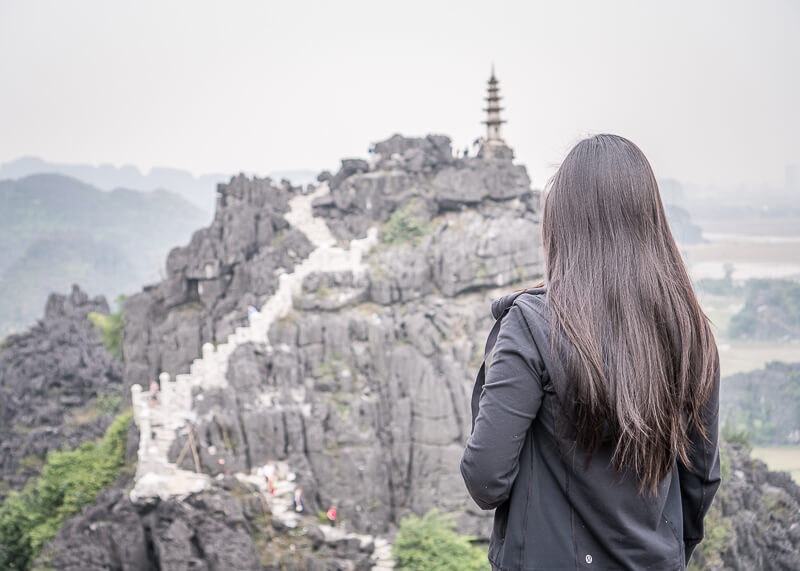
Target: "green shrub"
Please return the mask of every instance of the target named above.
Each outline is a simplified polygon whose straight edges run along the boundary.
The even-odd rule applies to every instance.
[[[439,514],[437,509],[433,509],[420,518],[412,514],[401,520],[397,537],[392,549],[398,570],[420,571],[425,570],[450,571],[484,571],[490,568],[485,550],[472,545],[469,537],[459,535],[454,530],[454,522],[451,516]]]
[[[410,243],[416,245],[420,242],[422,238],[430,232],[432,226],[430,222],[414,214],[414,204],[410,203],[403,208],[394,211],[382,228],[382,242],[388,246],[392,246],[406,243]]]
[[[98,492],[115,481],[125,460],[125,453],[127,429],[132,417],[130,410],[117,417],[107,431],[101,443],[87,442],[74,450],[53,451],[49,452],[40,477],[29,483],[21,493],[12,492],[0,509],[0,568],[15,569],[29,569],[45,542],[53,538],[64,521],[94,501]]]
[[[800,284],[790,280],[748,280],[747,285],[748,293],[745,305],[738,313],[732,316],[728,329],[729,335],[734,338],[743,337],[752,337],[760,339],[777,339],[785,336],[796,337],[800,336]]]
[[[719,501],[714,501],[704,521],[704,539],[697,547],[693,554],[688,567],[688,571],[699,571],[705,569],[719,569],[723,568],[722,554],[731,548],[731,544],[734,538],[732,523],[723,516]]]
[[[99,413],[103,415],[114,415],[118,413],[122,404],[122,396],[119,394],[99,393],[96,398],[95,405]]]
[[[101,331],[104,344],[109,352],[117,358],[122,359],[123,337],[124,322],[123,313],[124,296],[120,296],[117,300],[120,308],[116,313],[104,314],[96,312],[89,313],[88,318],[95,327]]]
[[[735,425],[731,422],[730,418],[726,418],[721,431],[722,440],[729,443],[736,444],[741,444],[750,447],[750,433],[746,425],[739,424]]]

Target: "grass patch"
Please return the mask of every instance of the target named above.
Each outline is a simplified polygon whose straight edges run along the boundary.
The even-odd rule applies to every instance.
[[[394,211],[382,228],[381,237],[382,243],[388,246],[394,246],[409,243],[416,246],[433,228],[433,224],[429,221],[415,214],[413,201],[402,208]]]

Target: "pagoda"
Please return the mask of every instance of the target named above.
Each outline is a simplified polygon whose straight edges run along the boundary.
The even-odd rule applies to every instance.
[[[485,139],[480,140],[480,148],[478,152],[478,157],[488,159],[513,159],[513,151],[506,144],[501,135],[501,125],[507,121],[502,119],[500,113],[504,110],[500,105],[501,97],[499,94],[499,82],[495,76],[494,67],[493,65],[491,75],[488,81],[488,95],[485,99],[487,106],[483,109],[487,114],[487,118],[482,123],[487,126],[487,133]]]

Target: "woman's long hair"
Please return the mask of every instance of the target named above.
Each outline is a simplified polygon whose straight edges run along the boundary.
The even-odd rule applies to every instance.
[[[566,342],[550,344],[565,367],[567,382],[561,410],[574,427],[577,444],[587,451],[588,462],[603,440],[610,437],[615,446],[612,461],[618,470],[632,470],[640,481],[640,491],[655,491],[659,482],[671,471],[676,458],[688,466],[690,447],[687,433],[693,426],[706,438],[699,411],[712,392],[715,372],[716,348],[707,318],[702,311],[668,225],[654,174],[644,154],[635,144],[619,136],[603,134],[583,140],[572,149],[552,179],[544,206],[543,231],[548,299],[554,319],[554,328]]]

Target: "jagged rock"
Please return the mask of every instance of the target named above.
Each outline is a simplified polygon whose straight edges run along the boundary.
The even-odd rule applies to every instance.
[[[404,167],[413,172],[423,171],[426,167],[432,168],[436,165],[448,164],[453,161],[450,139],[446,136],[440,135],[429,135],[423,138],[409,138],[396,134],[386,140],[373,145],[373,151],[377,158],[377,168],[386,169],[387,163],[392,162],[391,166]]]
[[[531,196],[530,181],[524,166],[513,164],[510,160],[498,161],[467,157],[453,158],[449,138],[442,136],[430,136],[423,138],[405,138],[395,134],[391,139],[374,145],[375,161],[371,165],[363,161],[356,166],[348,161],[331,181],[331,194],[314,203],[315,214],[326,218],[333,234],[344,239],[362,236],[371,224],[386,221],[394,210],[412,200],[424,206],[428,218],[447,211],[478,205],[487,200],[503,201]],[[532,211],[538,211],[538,201],[530,204]]]
[[[800,568],[800,486],[793,482],[788,473],[770,472],[763,462],[751,458],[749,449],[742,445],[722,443],[723,483],[706,520],[706,541],[699,546],[693,558],[694,568],[711,569],[787,571]]]
[[[270,515],[250,489],[234,483],[228,491],[221,486],[181,499],[133,503],[118,485],[100,493],[96,503],[65,523],[54,540],[45,547],[42,559],[53,569],[97,571],[111,569],[138,571],[157,569],[168,571],[206,570],[211,571],[310,569],[338,569],[365,570],[371,568],[370,558],[373,548],[371,543],[364,545],[353,539],[328,539],[316,525],[298,532],[276,524],[266,527]]]
[[[465,205],[476,205],[488,198],[495,200],[505,200],[518,197],[530,190],[530,180],[524,166],[514,165],[509,162],[484,161],[477,158],[464,158],[458,160],[457,166],[446,167],[438,172],[432,182],[436,199],[441,210],[455,209]]]
[[[104,296],[91,298],[77,286],[73,286],[70,295],[51,294],[47,302],[43,319],[27,331],[6,337],[0,350],[0,501],[10,489],[20,489],[29,478],[38,475],[47,452],[66,446],[73,448],[85,441],[101,437],[112,420],[111,416],[95,409],[94,405],[98,395],[119,396],[122,385],[122,365],[105,348],[100,334],[87,319],[90,312],[108,314],[109,308]]]
[[[367,300],[369,296],[369,279],[365,276],[354,276],[352,272],[339,272],[337,273],[313,273],[306,277],[303,283],[303,294],[299,300],[299,308],[305,310],[313,310],[332,311],[357,304]]]
[[[200,355],[203,343],[224,341],[238,326],[245,325],[248,305],[260,305],[277,289],[279,272],[291,270],[296,262],[308,254],[311,247],[307,237],[289,226],[283,215],[288,211],[288,200],[300,191],[286,183],[277,185],[268,179],[249,179],[241,175],[218,187],[218,206],[212,226],[196,231],[187,247],[174,248],[167,258],[167,279],[127,299],[125,303],[125,379],[128,386],[136,383],[146,386],[164,370],[173,376],[188,370],[189,363]]]

